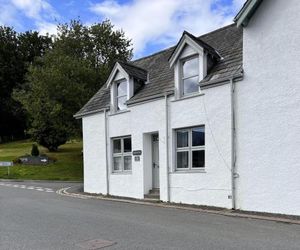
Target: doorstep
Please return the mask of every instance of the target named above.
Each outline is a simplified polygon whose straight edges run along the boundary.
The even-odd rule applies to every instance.
[[[147,205],[166,208],[170,208],[190,211],[207,213],[232,217],[263,220],[285,223],[292,224],[296,224],[300,225],[300,216],[294,216],[288,215],[267,213],[255,212],[239,210],[234,210],[217,207],[213,207],[205,206],[176,203],[163,202],[159,200],[155,199],[138,199],[106,195],[86,193],[83,190],[82,186],[71,186],[57,190],[56,193],[60,195],[65,196],[76,198],[85,199],[95,199],[134,204],[143,205]]]

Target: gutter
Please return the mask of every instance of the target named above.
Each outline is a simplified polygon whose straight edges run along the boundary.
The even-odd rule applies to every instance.
[[[153,101],[157,99],[161,99],[165,97],[166,93],[167,94],[169,95],[174,94],[174,90],[170,89],[172,90],[167,91],[163,94],[164,93],[159,94],[151,95],[141,98],[140,98],[136,100],[131,100],[127,101],[127,105],[128,107],[137,105]]]
[[[76,119],[80,119],[84,117],[84,116],[91,115],[98,113],[103,112],[108,109],[107,106],[106,108],[96,109],[96,110],[80,113],[78,113],[72,116]]]

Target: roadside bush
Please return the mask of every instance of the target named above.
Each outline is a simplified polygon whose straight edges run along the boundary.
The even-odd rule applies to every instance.
[[[35,144],[32,145],[31,155],[34,156],[39,156],[39,150],[37,145]]]

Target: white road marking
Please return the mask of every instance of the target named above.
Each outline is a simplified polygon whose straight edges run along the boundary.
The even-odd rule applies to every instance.
[[[51,188],[38,187],[32,186],[20,185],[16,184],[4,183],[0,183],[0,186],[12,187],[24,189],[33,190],[43,192],[49,193],[53,193],[55,191]]]

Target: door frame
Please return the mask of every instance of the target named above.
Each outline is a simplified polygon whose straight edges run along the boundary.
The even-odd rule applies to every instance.
[[[159,189],[160,185],[160,181],[159,160],[159,134],[157,133],[153,133],[151,136],[151,149],[152,153],[151,157],[152,175],[152,188],[155,189],[153,188]],[[154,161],[154,144],[157,148],[157,158],[158,164],[155,164]]]

